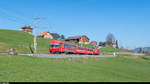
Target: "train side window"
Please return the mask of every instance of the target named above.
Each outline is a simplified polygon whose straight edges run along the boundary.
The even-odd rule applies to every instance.
[[[50,44],[50,47],[60,47],[60,44]]]
[[[67,48],[67,46],[68,45],[64,44],[64,48]]]
[[[84,48],[80,47],[77,48],[80,50],[86,50]]]
[[[52,44],[50,44],[50,47],[54,47],[54,45]]]
[[[64,44],[64,48],[74,49],[74,46],[72,45]]]
[[[69,46],[71,47],[69,48],[74,49],[74,46],[72,45]]]
[[[60,49],[62,44],[60,43],[59,43],[59,44]]]

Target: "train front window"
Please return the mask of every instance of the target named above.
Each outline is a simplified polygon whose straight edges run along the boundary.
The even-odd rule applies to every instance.
[[[60,44],[50,44],[50,47],[60,47]]]

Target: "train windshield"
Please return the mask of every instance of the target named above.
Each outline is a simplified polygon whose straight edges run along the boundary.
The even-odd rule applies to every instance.
[[[50,44],[50,47],[60,47],[60,44]]]

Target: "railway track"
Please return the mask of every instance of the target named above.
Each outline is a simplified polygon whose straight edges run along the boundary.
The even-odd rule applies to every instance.
[[[41,57],[54,58],[74,58],[87,57],[96,57],[94,58],[101,57],[115,57],[115,56],[111,54],[107,54],[93,55],[86,55],[72,54],[38,54],[24,53],[19,53],[16,55],[21,55],[32,56]],[[133,53],[130,55],[135,56],[145,56],[142,54]],[[9,54],[7,53],[0,53],[1,54]],[[119,55],[123,54],[125,53],[119,53]]]
[[[55,58],[71,58],[69,57],[73,58],[86,57],[115,57],[112,55],[80,55],[68,54],[69,55],[61,54],[19,54],[17,55],[22,55],[33,56],[42,57]]]

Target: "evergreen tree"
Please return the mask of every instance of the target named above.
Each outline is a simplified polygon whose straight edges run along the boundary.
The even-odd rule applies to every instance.
[[[60,36],[61,40],[64,40],[65,39],[64,35],[62,35]]]
[[[51,33],[55,40],[56,40],[60,39],[60,35],[56,33]]]

